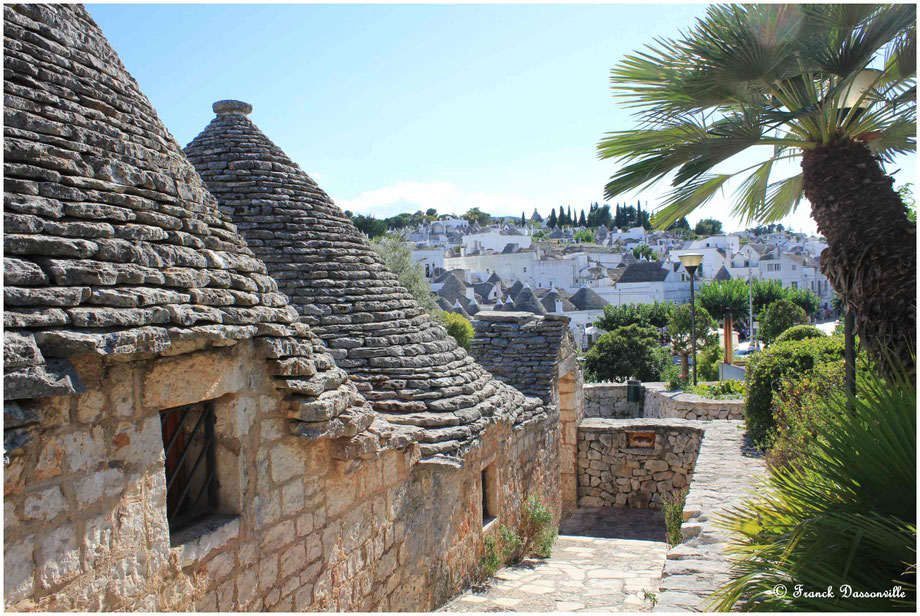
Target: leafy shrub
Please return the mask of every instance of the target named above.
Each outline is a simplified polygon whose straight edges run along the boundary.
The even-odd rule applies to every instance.
[[[813,369],[801,374],[793,374],[783,378],[780,386],[774,397],[774,415],[776,423],[776,436],[771,449],[767,454],[767,462],[772,466],[785,466],[796,463],[796,459],[817,455],[818,442],[831,424],[839,424],[839,416],[824,402],[844,387],[844,362],[817,364]]]
[[[823,427],[822,438],[815,441],[815,455],[801,456],[794,465],[769,467],[767,477],[748,500],[718,515],[717,524],[735,536],[729,549],[734,554],[731,581],[716,593],[713,608],[722,611],[916,611],[916,488],[916,387],[914,378],[895,366],[885,370],[895,376],[884,381],[874,370],[857,371],[857,398],[845,397],[842,391],[824,400],[823,416],[839,418]],[[848,596],[836,591],[832,598],[792,592],[799,585],[805,589],[836,589],[848,584],[853,592]],[[778,583],[790,590],[785,595],[771,592]],[[892,587],[901,586],[905,597],[894,597]]]
[[[522,541],[521,550],[523,555],[531,555],[543,558],[548,558],[558,535],[558,529],[553,523],[553,517],[551,509],[545,505],[537,494],[530,494],[524,503],[520,528]]]
[[[448,333],[456,340],[458,345],[468,351],[470,350],[470,342],[474,335],[475,331],[470,321],[461,315],[449,312],[444,312],[445,327]]]
[[[719,363],[723,360],[724,354],[723,348],[716,342],[707,344],[699,351],[697,357],[698,369],[698,379],[706,381],[714,381],[719,379]]]
[[[776,338],[775,342],[782,342],[788,340],[801,340],[811,338],[818,338],[826,336],[820,329],[812,325],[802,325],[796,325],[784,331]]]
[[[765,344],[770,344],[783,332],[796,325],[809,323],[806,312],[798,306],[787,300],[783,299],[772,303],[764,309],[759,318],[760,325],[758,336]]]
[[[732,379],[730,380],[720,381],[710,384],[703,383],[688,389],[686,391],[711,399],[738,399],[743,398],[746,392],[746,385],[741,381]]]
[[[775,422],[773,414],[773,397],[775,392],[779,390],[783,378],[788,378],[805,373],[819,364],[843,361],[843,341],[836,337],[824,337],[794,341],[779,342],[752,356],[748,364],[746,378],[747,392],[745,408],[745,419],[748,432],[752,439],[760,446],[766,448],[770,446],[775,435]]]
[[[663,372],[661,378],[667,382],[667,387],[669,391],[680,390],[685,390],[690,386],[691,380],[689,376],[682,375],[680,370],[675,365],[671,364]]]
[[[671,495],[667,495],[662,498],[662,510],[664,514],[667,532],[667,538],[669,545],[673,546],[682,542],[681,528],[683,521],[683,512],[687,491],[685,490],[675,490]]]
[[[577,232],[574,237],[574,241],[577,243],[595,243],[596,241],[594,234],[590,231],[586,230],[582,230]]]
[[[486,536],[484,539],[484,554],[480,562],[483,578],[491,578],[503,564],[503,560],[499,556],[496,549],[497,543],[494,537]]]
[[[624,327],[619,327],[602,335],[586,354],[585,367],[599,380],[622,381],[632,378],[648,381],[658,381],[671,363],[669,351],[658,346],[659,338],[657,331],[652,327],[634,324]]]
[[[511,558],[519,548],[521,548],[523,544],[521,537],[513,530],[502,524],[500,525],[498,530],[503,552],[505,559]]]

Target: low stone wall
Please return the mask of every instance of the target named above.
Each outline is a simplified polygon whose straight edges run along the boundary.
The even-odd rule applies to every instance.
[[[679,391],[668,391],[666,383],[643,383],[645,389],[643,416],[647,418],[675,418],[697,420],[722,420],[726,419],[737,420],[743,419],[744,399],[717,400]]]
[[[627,383],[616,383],[606,382],[604,383],[593,383],[584,385],[584,406],[586,418],[633,418],[642,416],[645,389],[640,387],[640,400],[636,402],[627,402]]]
[[[662,499],[689,485],[701,443],[702,431],[699,427],[666,420],[647,420],[585,419],[578,428],[578,502],[580,507],[604,507],[661,508]]]

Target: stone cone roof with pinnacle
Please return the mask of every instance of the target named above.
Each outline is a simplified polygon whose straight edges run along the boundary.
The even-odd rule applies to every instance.
[[[391,423],[422,428],[418,435],[423,455],[458,455],[475,443],[487,424],[502,418],[521,423],[543,410],[539,403],[491,377],[426,313],[328,195],[253,124],[243,110],[216,108],[217,117],[186,147],[186,153],[225,213],[231,216],[254,253],[263,260],[304,320],[329,346],[338,365],[347,371],[380,416]]]
[[[85,389],[68,358],[87,354],[102,355],[163,352],[178,342],[198,339],[220,344],[228,340],[255,339],[275,376],[276,385],[288,401],[294,433],[310,436],[353,436],[371,424],[373,412],[307,325],[298,321],[298,315],[215,200],[86,10],[80,5],[4,5],[5,66],[4,189],[4,393],[5,403],[6,429],[25,422],[41,423],[41,417],[30,417],[28,400],[44,396],[75,394]]]

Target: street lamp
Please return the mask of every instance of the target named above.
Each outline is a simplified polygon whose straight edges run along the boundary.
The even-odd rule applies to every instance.
[[[695,314],[694,275],[702,260],[703,255],[698,253],[687,253],[679,256],[679,259],[690,276],[690,292],[691,314],[691,337],[693,360],[692,368],[693,374],[693,385],[697,386],[697,368],[696,345]]]

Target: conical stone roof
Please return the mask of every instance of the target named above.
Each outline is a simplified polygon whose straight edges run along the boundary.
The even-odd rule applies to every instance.
[[[501,417],[521,422],[536,412],[535,401],[498,381],[472,360],[440,326],[434,322],[388,269],[357,228],[307,174],[296,165],[250,121],[244,110],[215,104],[216,118],[186,147],[186,153],[225,213],[231,216],[255,254],[260,257],[305,321],[330,347],[339,366],[347,371],[379,414],[393,423],[425,428],[419,436],[423,455],[456,455],[471,445],[489,422]]]
[[[85,9],[78,5],[4,5],[5,67],[4,146],[4,285],[4,400],[20,400],[82,391],[83,387],[67,358],[85,354],[107,355],[167,351],[175,342],[196,339],[217,342],[255,338],[270,363],[278,385],[291,403],[291,418],[299,432],[309,435],[353,435],[370,425],[373,413],[307,325],[297,322],[298,315],[216,202]]]
[[[514,304],[514,310],[520,312],[529,312],[540,315],[546,314],[546,310],[537,298],[532,289],[528,286],[524,286],[518,294]]]

